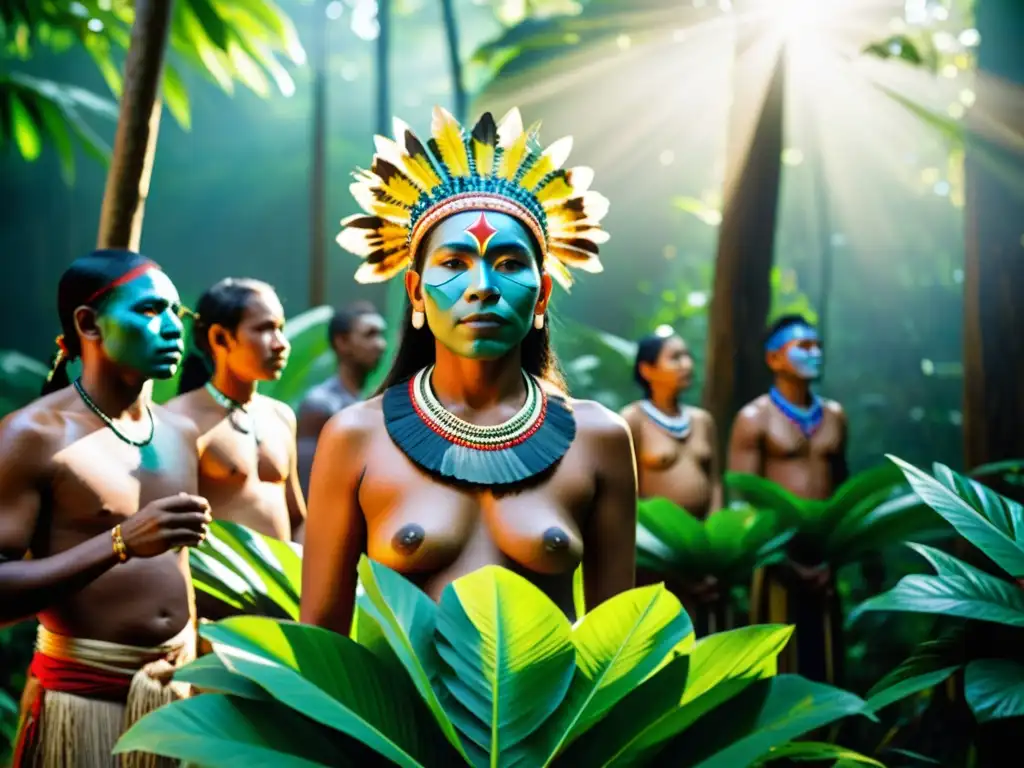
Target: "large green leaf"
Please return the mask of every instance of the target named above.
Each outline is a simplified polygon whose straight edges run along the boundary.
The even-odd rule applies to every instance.
[[[964,677],[964,693],[966,701],[979,722],[1024,715],[1024,665],[1015,660],[991,658],[972,661],[966,667]]]
[[[962,666],[964,650],[962,630],[958,628],[935,639],[924,642],[904,661],[875,684],[866,695],[869,708],[876,712],[896,702],[929,689],[945,681]]]
[[[1024,627],[1024,593],[1015,586],[962,563],[968,576],[941,576],[911,575],[903,577],[892,590],[864,601],[849,617],[852,622],[861,611],[898,611],[945,615]]]
[[[736,494],[755,507],[775,510],[782,514],[786,523],[803,519],[806,514],[807,501],[799,498],[777,484],[765,478],[749,473],[726,472],[723,477],[723,483],[730,494]]]
[[[904,473],[913,488],[924,501],[951,524],[956,530],[1014,578],[1024,577],[1024,551],[1015,541],[1015,530],[1001,514],[991,520],[952,489],[919,469],[893,456],[888,456]]]
[[[196,588],[221,600],[231,606],[253,613],[297,620],[299,615],[301,584],[301,549],[298,545],[268,537],[239,524],[226,521],[213,521],[207,538],[198,548],[190,550],[190,563]]]
[[[360,611],[374,622],[376,628],[389,645],[391,652],[404,667],[450,744],[462,751],[462,743],[451,720],[435,692],[439,686],[440,662],[434,642],[438,608],[426,594],[392,570],[362,555],[358,565],[359,583],[363,592],[356,598]],[[382,655],[377,649],[370,645],[370,650]]]
[[[337,735],[330,730],[305,718],[286,706],[275,702],[257,702],[220,694],[204,694],[163,706],[139,720],[117,741],[114,754],[139,750],[196,764],[232,768],[323,768],[361,764],[345,758],[339,747]]]
[[[208,653],[198,658],[175,672],[174,679],[194,686],[204,693],[221,693],[252,700],[263,701],[271,700],[270,695],[256,683],[228,668],[216,654]]]
[[[791,742],[772,749],[765,758],[760,761],[758,765],[766,764],[779,759],[800,762],[810,761],[817,762],[828,760],[840,760],[850,765],[866,765],[878,768],[886,768],[883,764],[872,758],[868,757],[836,744],[816,742]]]
[[[660,585],[632,589],[607,600],[585,616],[572,630],[572,642],[576,649],[576,672],[563,705],[549,723],[557,732],[551,752],[552,756],[596,723],[621,699],[650,675],[679,643],[692,633],[692,623],[677,598]]]
[[[687,655],[677,656],[621,699],[607,712],[605,719],[609,727],[592,728],[578,738],[556,760],[554,765],[567,767],[627,764],[632,747],[651,723],[661,721],[677,709],[686,684],[691,658]],[[615,762],[623,758],[626,762]]]
[[[614,757],[608,760],[607,766],[629,766],[646,764],[671,740],[683,733],[704,716],[740,693],[756,681],[776,674],[777,658],[792,634],[793,627],[776,625],[755,625],[707,636],[701,639],[689,655],[689,671],[683,696],[678,700],[679,706],[648,718],[641,729],[632,732],[629,738],[618,744]]]
[[[857,560],[867,553],[884,549],[908,540],[927,540],[954,535],[944,519],[922,501],[917,494],[911,492],[888,499],[856,516],[850,515],[838,523],[827,543],[830,561],[835,564]]]
[[[937,480],[968,503],[1007,536],[1019,544],[1024,540],[1024,506],[995,492],[977,480],[966,477],[955,472],[948,467],[941,464],[935,464],[933,472]]]
[[[523,577],[497,566],[487,566],[450,583],[441,596],[437,622],[437,647],[443,661],[441,682],[457,705],[448,710],[464,738],[468,754],[476,765],[509,766],[524,762],[538,766],[544,760],[528,754],[535,747],[527,740],[561,704],[574,676],[576,652],[571,640],[570,624],[562,611],[543,593]]]
[[[766,756],[773,750],[804,734],[848,716],[868,713],[865,702],[854,694],[794,675],[783,675],[757,681],[700,720],[701,739],[677,737],[666,746],[666,754],[671,750],[673,764],[685,768],[734,768],[751,765]]]
[[[405,675],[384,665],[367,650],[348,638],[325,629],[260,617],[234,617],[202,628],[202,634],[213,643],[215,652],[228,669],[258,684],[277,700],[314,721],[337,730],[363,743],[393,763],[403,766],[442,765],[453,753],[440,749],[448,746]]]

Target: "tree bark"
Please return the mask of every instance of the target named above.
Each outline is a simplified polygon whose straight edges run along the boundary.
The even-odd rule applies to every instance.
[[[453,104],[455,117],[461,122],[465,120],[468,106],[463,77],[462,66],[459,49],[459,36],[453,0],[441,0],[441,6],[446,37],[453,92]]]
[[[1019,86],[1024,84],[1024,61],[1018,49],[1024,34],[1024,5],[1018,0],[981,0],[976,7],[976,19],[981,38],[978,60],[977,100],[969,118],[966,159],[966,197],[964,295],[964,446],[967,469],[992,461],[1024,458],[1024,245],[1024,193],[1024,156],[1018,140],[1024,127],[1024,110],[1020,108]],[[1000,130],[991,131],[992,124],[1017,136],[1017,146],[999,140]]]
[[[768,389],[769,378],[761,342],[770,308],[770,285],[783,144],[783,112],[785,52],[759,34],[756,23],[746,21],[738,30],[734,92],[726,160],[723,215],[720,226],[709,322],[706,382],[702,400],[717,422],[719,454],[724,466],[731,423],[739,408]]]
[[[112,157],[101,209],[97,247],[139,250],[145,205],[148,194],[157,141],[161,110],[159,90],[170,23],[173,0],[136,0],[134,21],[126,59],[123,89]]]
[[[314,18],[314,42],[310,59],[313,75],[312,99],[313,103],[310,190],[310,265],[308,295],[310,307],[317,307],[325,303],[327,276],[326,239],[326,224],[325,220],[327,157],[326,139],[327,119],[327,93],[326,80],[328,41],[330,22],[325,19],[325,7],[319,2],[313,5]]]
[[[390,0],[378,0],[377,16],[379,27],[379,33],[377,43],[376,71],[377,101],[376,132],[381,135],[389,135],[391,122],[390,103],[389,59],[390,40],[391,4]]]

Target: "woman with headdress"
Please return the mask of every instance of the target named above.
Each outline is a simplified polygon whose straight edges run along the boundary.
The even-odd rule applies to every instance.
[[[403,273],[409,301],[397,355],[379,395],[333,416],[321,435],[310,481],[308,530],[303,569],[302,621],[344,633],[349,630],[355,594],[357,561],[361,552],[412,579],[435,599],[450,581],[490,563],[522,572],[571,617],[573,572],[582,561],[587,606],[591,607],[634,585],[636,487],[631,441],[623,420],[596,403],[568,399],[550,346],[547,312],[553,279],[568,284],[568,266],[599,272],[598,245],[608,238],[598,227],[608,202],[589,189],[590,169],[561,170],[572,140],[564,139],[540,152],[514,109],[498,124],[486,113],[467,137],[452,115],[435,107],[430,141],[425,144],[396,119],[396,141],[376,136],[377,154],[369,171],[358,171],[352,192],[366,213],[345,219],[338,243],[366,260],[355,276],[358,282],[379,282]]]
[[[665,498],[702,520],[722,505],[722,488],[717,456],[715,423],[709,412],[681,402],[682,396],[691,384],[694,370],[693,358],[685,341],[669,327],[663,327],[639,341],[634,366],[634,378],[645,398],[630,404],[621,412],[631,431],[636,454],[640,498]],[[718,594],[712,579],[696,584],[671,584],[672,588],[689,606],[691,615],[696,604],[715,600]],[[641,581],[661,581],[663,576],[641,573]]]
[[[190,418],[199,429],[199,490],[209,500],[214,518],[236,522],[276,539],[301,541],[306,509],[296,470],[296,418],[287,404],[256,393],[259,381],[279,380],[287,363],[290,345],[284,334],[285,312],[272,286],[249,278],[225,278],[208,289],[199,299],[193,324],[193,350],[184,362],[178,396],[167,407]]]

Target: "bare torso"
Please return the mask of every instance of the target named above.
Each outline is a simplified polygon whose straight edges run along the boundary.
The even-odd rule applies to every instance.
[[[700,518],[704,518],[712,509],[716,481],[713,476],[714,438],[714,425],[708,413],[698,408],[691,408],[691,432],[683,441],[673,437],[651,421],[636,402],[624,409],[623,414],[633,431],[637,454],[637,466],[640,498],[666,498]]]
[[[258,444],[253,432],[243,433],[232,423],[223,406],[216,403],[205,389],[200,388],[175,399],[168,407],[191,420],[199,430],[199,493],[209,501],[213,518],[239,523],[259,532],[283,540],[290,540],[292,533],[287,487],[295,452],[294,419],[284,403],[256,395],[247,407],[259,439]],[[238,414],[239,424],[249,426],[250,419]]]
[[[842,465],[845,432],[842,411],[837,402],[827,400],[823,401],[824,415],[820,428],[808,438],[784,415],[772,403],[766,394],[744,408],[755,410],[762,429],[763,476],[780,485],[799,497],[810,499],[827,499],[832,495],[844,478],[837,476],[837,468]]]
[[[41,558],[65,551],[122,523],[152,501],[182,492],[196,493],[197,477],[194,430],[189,423],[155,404],[152,408],[155,424],[154,441],[140,449],[124,443],[89,411],[70,387],[45,397],[19,414],[51,445],[52,457],[40,482],[41,509],[30,549],[32,557]],[[178,633],[190,619],[189,578],[186,550],[146,559],[133,559],[113,567],[80,590],[39,614],[40,622],[51,631],[61,634],[141,646],[157,645]]]

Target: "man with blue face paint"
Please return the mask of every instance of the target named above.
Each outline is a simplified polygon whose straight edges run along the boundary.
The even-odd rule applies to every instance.
[[[186,685],[168,682],[172,670],[195,654],[194,605],[186,548],[202,542],[210,519],[208,502],[197,495],[196,427],[151,402],[152,378],[171,378],[181,361],[183,346],[180,300],[173,284],[154,262],[132,251],[98,251],[74,261],[59,281],[58,312],[62,330],[56,364],[41,398],[0,422],[0,626],[36,616],[41,624],[26,687],[14,766],[110,766],[113,744],[135,718],[189,692]],[[69,385],[65,367],[72,359],[81,358],[81,375]],[[141,757],[130,754],[121,765],[137,765]],[[74,722],[72,731],[47,724]]]
[[[828,500],[847,477],[846,449],[847,421],[840,403],[822,398],[812,391],[812,384],[821,377],[822,353],[819,335],[813,325],[800,315],[787,315],[778,319],[769,329],[765,341],[766,362],[775,379],[769,393],[754,400],[741,410],[733,425],[728,454],[728,471],[755,474],[773,481],[801,498]],[[827,565],[790,560],[786,565],[757,572],[751,598],[751,622],[796,623],[796,639],[779,658],[780,672],[798,672],[812,679],[837,683],[842,657],[841,634],[833,575]]]

